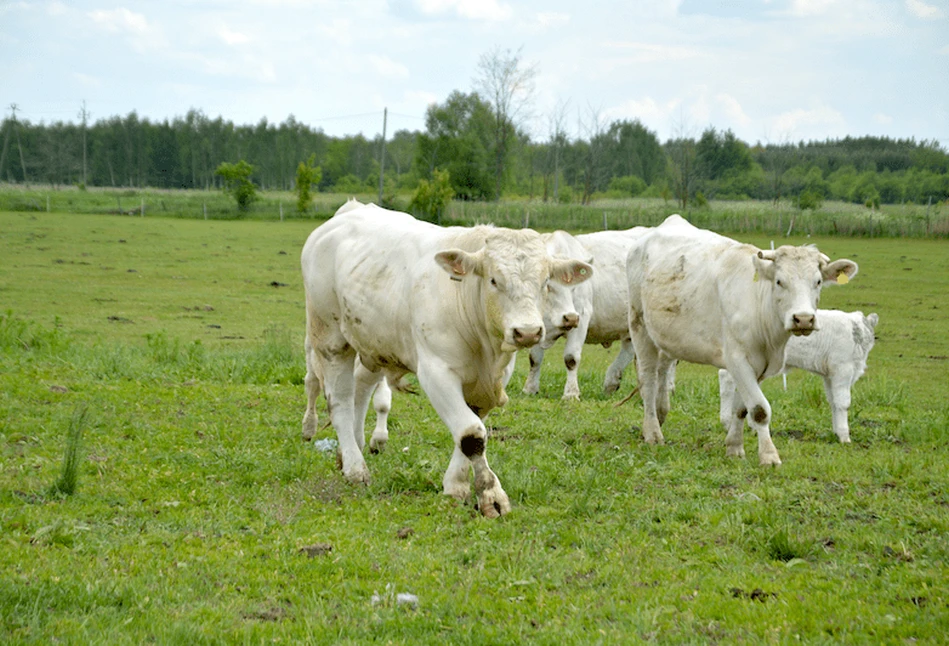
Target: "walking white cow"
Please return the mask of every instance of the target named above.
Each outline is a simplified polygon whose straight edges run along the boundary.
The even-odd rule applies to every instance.
[[[667,373],[676,359],[727,369],[735,381],[741,404],[729,419],[725,454],[744,457],[742,434],[745,418],[758,435],[759,463],[779,465],[781,461],[770,435],[771,408],[758,383],[783,369],[785,346],[792,335],[806,335],[820,328],[817,304],[823,283],[845,283],[858,272],[857,264],[847,259],[831,261],[814,246],[783,246],[769,252],[696,227],[674,214],[632,246],[627,264],[630,306],[629,323],[637,359],[640,390],[644,404],[643,435],[648,443],[662,443],[661,425],[669,409]]]
[[[584,344],[598,344],[608,347],[614,342],[620,342],[620,351],[607,370],[602,386],[608,395],[618,390],[625,369],[635,357],[628,326],[628,290],[626,282],[626,259],[631,245],[648,232],[650,228],[637,226],[623,231],[602,231],[552,240],[548,247],[552,254],[570,258],[591,259],[596,271],[591,280],[570,289],[579,320],[575,328],[560,333],[548,326],[545,341],[530,350],[530,369],[522,392],[535,395],[539,390],[541,367],[545,352],[561,335],[566,337],[563,355],[567,373],[562,399],[580,399],[578,372]]]
[[[469,498],[472,466],[478,505],[484,516],[495,517],[510,510],[509,499],[486,461],[485,449],[487,434],[481,417],[507,401],[502,382],[516,350],[537,344],[544,335],[541,307],[547,282],[578,283],[592,276],[592,267],[584,262],[550,258],[540,235],[531,229],[518,231],[487,226],[444,228],[414,219],[409,215],[366,204],[337,215],[313,231],[304,247],[301,260],[306,298],[307,407],[303,422],[303,435],[312,437],[317,424],[315,401],[322,389],[325,394],[330,417],[337,434],[343,473],[352,482],[367,482],[370,475],[363,456],[364,422],[371,391],[384,375],[393,383],[409,371],[417,375],[419,384],[454,437],[455,448],[443,480],[444,492],[462,500]]]
[[[820,329],[807,336],[791,337],[786,346],[784,374],[793,368],[803,369],[823,377],[826,398],[831,408],[833,430],[841,443],[851,442],[848,415],[851,399],[851,388],[866,370],[868,356],[875,343],[874,331],[879,319],[876,312],[866,316],[860,311],[847,313],[837,310],[817,310],[817,316],[820,322]],[[723,424],[728,427],[737,403],[737,393],[734,381],[726,370],[719,370],[720,392],[720,418]]]

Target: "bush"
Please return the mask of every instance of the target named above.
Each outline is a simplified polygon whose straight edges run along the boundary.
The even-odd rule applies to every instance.
[[[241,159],[237,164],[222,162],[214,173],[222,178],[224,183],[223,190],[233,196],[237,203],[239,211],[246,212],[250,206],[258,197],[255,185],[251,182],[250,177],[254,170],[253,166]]]
[[[414,213],[435,221],[439,221],[444,209],[450,202],[454,194],[450,181],[449,172],[436,169],[433,173],[433,177],[431,181],[424,179],[420,180],[416,191],[409,205],[409,209]]]

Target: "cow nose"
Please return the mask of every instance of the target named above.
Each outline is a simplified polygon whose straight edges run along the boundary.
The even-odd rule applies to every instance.
[[[574,329],[578,326],[579,322],[579,315],[575,313],[570,313],[563,316],[563,319],[561,327],[565,330],[570,330]]]
[[[516,327],[512,329],[512,334],[515,345],[522,348],[527,348],[537,344],[540,341],[543,334],[543,326],[537,326],[535,327]]]
[[[798,333],[808,333],[815,328],[815,314],[795,314],[792,318],[792,331]]]

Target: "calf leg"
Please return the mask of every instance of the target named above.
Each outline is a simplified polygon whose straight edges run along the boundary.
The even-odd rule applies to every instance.
[[[603,387],[606,394],[613,394],[619,387],[626,367],[632,362],[635,357],[635,353],[632,340],[627,338],[620,341],[620,350],[616,357],[606,371]]]
[[[470,494],[469,471],[473,468],[478,507],[485,517],[496,517],[510,511],[510,502],[497,477],[489,467],[486,457],[486,447],[487,433],[481,418],[472,411],[464,400],[462,386],[457,376],[443,363],[435,357],[420,357],[417,375],[421,386],[428,396],[434,408],[451,432],[454,440],[454,448],[452,457],[443,479],[444,493],[465,501]]]
[[[832,412],[832,422],[834,432],[842,444],[851,442],[848,418],[851,401],[851,382],[850,375],[844,374],[836,374],[824,378],[825,393]]]
[[[523,388],[523,393],[530,395],[539,393],[539,386],[541,367],[545,352],[541,345],[537,344],[530,349],[529,356],[529,372]]]
[[[361,361],[357,358],[355,362],[354,376],[355,382],[354,405],[354,433],[355,439],[361,451],[364,451],[365,435],[365,421],[368,410],[370,399],[377,389],[377,385],[384,380],[382,372],[372,372],[363,365]]]

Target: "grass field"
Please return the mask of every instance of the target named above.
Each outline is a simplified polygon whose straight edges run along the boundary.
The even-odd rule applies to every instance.
[[[298,253],[315,221],[226,221],[0,212],[0,642],[5,644],[446,643],[944,643],[949,617],[949,404],[944,393],[949,379],[949,252],[944,241],[791,236],[790,243],[816,242],[826,254],[857,260],[861,273],[847,286],[824,290],[821,307],[879,312],[878,340],[851,406],[852,446],[836,444],[820,379],[800,372],[764,385],[774,408],[773,436],[785,464],[776,470],[725,457],[714,369],[682,365],[663,447],[646,446],[640,436],[641,405],[614,406],[635,384],[631,373],[613,398],[598,390],[613,351],[587,346],[581,368],[582,402],[562,402],[560,344],[549,352],[539,397],[521,395],[527,359],[520,356],[507,407],[490,414],[489,460],[515,506],[509,515],[493,522],[439,493],[452,439],[423,396],[395,395],[388,452],[367,458],[374,479],[368,487],[352,487],[336,471],[334,458],[301,441],[303,300]],[[56,493],[70,434],[82,430],[75,494]],[[750,233],[739,238],[766,247],[772,238]],[[398,592],[416,594],[418,603],[399,603]],[[746,434],[746,452],[754,457],[757,439]]]

